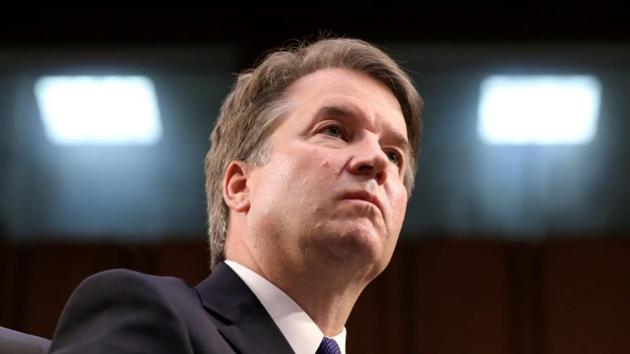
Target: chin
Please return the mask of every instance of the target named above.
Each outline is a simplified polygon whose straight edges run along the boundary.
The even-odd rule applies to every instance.
[[[347,225],[337,232],[335,236],[330,238],[326,241],[327,247],[333,254],[337,255],[339,259],[345,262],[356,262],[364,266],[370,264],[377,263],[384,257],[385,237],[376,232],[372,226],[368,227],[360,224],[358,225]]]

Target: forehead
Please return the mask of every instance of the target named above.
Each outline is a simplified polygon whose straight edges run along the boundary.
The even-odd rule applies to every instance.
[[[371,120],[375,124],[379,125],[384,124],[406,136],[406,125],[399,102],[387,86],[364,73],[342,68],[330,68],[316,71],[299,79],[289,86],[286,91],[291,111],[300,111],[304,114],[313,115],[319,110],[326,109],[332,112],[337,108],[341,111],[363,116]]]

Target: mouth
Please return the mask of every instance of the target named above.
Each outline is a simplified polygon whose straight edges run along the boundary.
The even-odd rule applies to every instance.
[[[372,204],[383,214],[382,206],[379,199],[374,195],[366,191],[353,191],[355,192],[350,192],[343,194],[341,199],[346,200],[359,200],[367,202]]]

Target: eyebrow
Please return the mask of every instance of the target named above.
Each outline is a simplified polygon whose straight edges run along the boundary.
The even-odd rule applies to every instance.
[[[343,104],[337,104],[333,105],[328,105],[321,108],[316,113],[315,117],[327,116],[343,118],[345,117],[352,118],[360,115],[354,107]],[[406,136],[395,131],[392,131],[388,134],[392,137],[388,140],[392,140],[395,145],[400,147],[405,150],[409,154],[411,154],[410,144]]]

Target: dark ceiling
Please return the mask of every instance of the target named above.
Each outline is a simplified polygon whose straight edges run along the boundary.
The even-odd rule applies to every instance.
[[[630,42],[630,3],[621,1],[557,2],[518,1],[501,3],[445,0],[427,3],[375,2],[321,2],[298,6],[295,4],[279,5],[236,3],[229,5],[215,5],[207,3],[134,3],[130,4],[98,3],[67,5],[20,6],[0,13],[0,46],[6,48],[84,47],[129,46],[137,47],[190,46],[225,43],[239,47],[246,65],[250,64],[263,52],[293,39],[309,39],[322,33],[359,37],[376,42],[406,41],[441,42],[503,42],[508,41],[563,42],[600,41]]]
[[[0,45],[12,47],[37,46],[141,45],[152,46],[228,42],[249,47],[254,52],[279,45],[290,39],[304,39],[322,32],[331,31],[338,35],[363,37],[375,41],[391,40],[456,41],[503,41],[507,40],[562,41],[602,40],[613,41],[630,41],[630,4],[621,1],[559,2],[518,1],[498,3],[474,1],[464,2],[447,0],[432,2],[428,4],[391,2],[366,3],[350,2],[338,3],[322,2],[305,5],[296,2],[282,6],[238,3],[232,5],[194,4],[184,2],[156,4],[103,4],[24,6],[0,12]]]
[[[321,2],[298,6],[295,4],[279,5],[236,3],[229,5],[215,5],[207,3],[134,3],[130,4],[98,3],[67,5],[20,6],[0,13],[0,46],[7,48],[78,47],[131,46],[138,47],[183,46],[227,43],[240,47],[245,60],[250,63],[266,50],[279,46],[292,39],[308,39],[323,33],[358,37],[377,42],[402,41],[494,42],[517,41],[556,42],[606,41],[625,42],[630,40],[630,3],[621,1],[557,2],[518,1],[501,3],[445,0],[427,3],[379,2]]]

